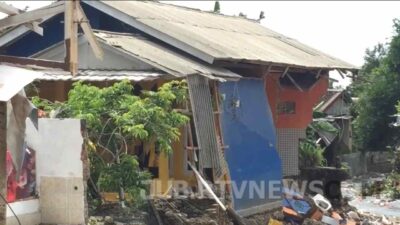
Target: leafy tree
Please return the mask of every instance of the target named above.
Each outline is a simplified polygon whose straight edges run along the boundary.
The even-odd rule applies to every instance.
[[[156,91],[143,91],[140,97],[133,95],[133,86],[127,81],[122,81],[109,87],[101,88],[79,82],[73,84],[73,88],[68,95],[68,101],[61,103],[53,103],[36,98],[32,99],[35,105],[47,111],[57,112],[57,117],[70,118],[80,118],[86,121],[88,133],[88,142],[91,164],[91,175],[94,182],[107,191],[119,191],[121,203],[124,204],[124,189],[136,196],[144,186],[143,181],[149,178],[149,174],[139,171],[139,165],[136,157],[127,154],[129,146],[138,141],[156,143],[160,150],[167,154],[172,152],[171,143],[178,139],[180,134],[179,128],[188,122],[188,117],[174,110],[174,106],[187,99],[187,87],[185,81],[174,81],[164,84]],[[111,161],[99,156],[99,152],[107,152],[107,156],[111,156]]]
[[[381,150],[385,149],[387,145],[391,145],[395,143],[399,137],[399,132],[393,128],[388,126],[392,119],[389,116],[396,113],[395,104],[400,98],[400,20],[394,19],[394,35],[387,47],[381,44],[377,45],[373,50],[367,50],[365,58],[365,63],[360,73],[360,76],[352,87],[353,92],[359,99],[355,106],[354,110],[357,117],[354,122],[354,134],[356,147],[360,150],[364,151],[369,150]]]

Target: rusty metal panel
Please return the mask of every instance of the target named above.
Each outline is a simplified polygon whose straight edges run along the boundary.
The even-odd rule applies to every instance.
[[[192,108],[194,121],[198,143],[200,159],[199,158],[200,168],[213,168],[215,177],[221,177],[226,171],[226,163],[223,157],[221,146],[218,144],[215,126],[215,120],[214,116],[210,90],[208,79],[206,77],[199,75],[192,75],[187,77],[189,90],[190,100]]]

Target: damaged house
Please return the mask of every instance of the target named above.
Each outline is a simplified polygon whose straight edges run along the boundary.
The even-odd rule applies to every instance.
[[[114,82],[127,79],[135,85],[136,90],[154,90],[166,81],[173,79],[187,79],[190,99],[184,112],[191,116],[191,123],[183,128],[180,140],[173,145],[173,155],[161,156],[157,164],[149,166],[157,168],[153,171],[154,181],[161,181],[161,188],[153,191],[155,195],[166,193],[174,182],[183,180],[195,186],[196,178],[187,162],[195,163],[197,169],[212,183],[229,182],[225,191],[231,195],[234,207],[242,216],[256,213],[280,205],[280,198],[269,198],[271,182],[275,182],[278,191],[282,177],[298,176],[298,141],[305,136],[305,129],[312,120],[313,107],[325,93],[328,87],[328,74],[330,70],[356,71],[355,67],[262,26],[258,22],[239,17],[228,16],[156,2],[134,1],[82,1],[81,5],[87,16],[96,38],[104,52],[103,60],[98,60],[90,49],[88,40],[82,35],[78,36],[79,53],[78,70],[75,76],[59,69],[37,68],[43,73],[37,85],[40,97],[54,101],[64,101],[74,81],[84,81],[100,87],[108,86]],[[65,56],[63,18],[62,12],[41,22],[44,32],[43,38],[23,26],[17,26],[0,36],[0,50],[3,55],[62,61]],[[263,196],[252,196],[251,186],[245,184],[251,181],[260,185],[264,183]],[[244,184],[244,195],[234,192]]]
[[[326,148],[325,155],[326,153],[327,162],[329,166],[334,166],[336,162],[336,157],[342,154],[351,152],[352,148],[352,123],[350,109],[352,102],[351,96],[346,90],[334,89],[328,89],[327,93],[322,97],[318,105],[315,106],[314,110],[318,113],[320,113],[322,117],[313,119],[316,122],[323,121],[328,123],[338,131],[336,132],[330,133],[323,130],[317,130],[317,132],[320,137],[320,141],[322,145]]]

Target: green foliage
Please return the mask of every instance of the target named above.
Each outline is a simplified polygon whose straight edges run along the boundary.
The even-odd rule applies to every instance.
[[[365,63],[360,73],[359,77],[355,82],[351,88],[354,94],[359,97],[359,101],[354,106],[353,113],[357,116],[354,122],[354,141],[357,149],[364,151],[371,150],[383,150],[389,145],[393,145],[399,137],[399,132],[393,128],[388,126],[393,119],[388,116],[396,113],[396,109],[394,106],[400,99],[400,24],[399,20],[394,20],[394,35],[390,43],[386,46],[379,44],[372,50],[367,50],[365,58]]]
[[[386,178],[384,188],[384,193],[386,193],[390,199],[400,199],[400,173],[393,172]]]
[[[324,151],[319,145],[313,143],[309,140],[308,140],[300,142],[300,147],[299,153],[300,167],[303,168],[314,167],[321,166],[325,166],[326,164],[326,160],[323,155]]]
[[[338,133],[338,129],[330,123],[327,121],[315,121],[317,122],[313,122],[311,125],[315,130],[320,131],[326,132],[334,134],[336,134]]]
[[[131,155],[122,154],[120,158],[120,163],[116,163],[107,165],[103,170],[98,180],[98,185],[101,191],[112,192],[118,191],[122,187],[126,193],[128,193],[132,201],[137,201],[141,198],[140,193],[147,191],[147,180],[151,178],[151,174],[146,171],[140,171],[139,164],[136,157]]]
[[[40,101],[34,99],[34,104],[46,111],[55,110],[60,112],[59,117],[68,117],[84,119],[87,124],[90,140],[95,144],[114,152],[118,149],[124,148],[128,141],[137,140],[147,141],[154,140],[158,143],[162,151],[168,153],[172,152],[171,143],[179,138],[179,128],[188,122],[188,117],[174,110],[173,106],[178,103],[183,102],[187,95],[187,89],[185,81],[172,81],[161,86],[157,92],[149,91],[144,91],[141,97],[132,95],[133,89],[132,85],[127,81],[123,81],[108,87],[100,88],[80,82],[74,83],[73,88],[69,93],[67,102],[54,104],[47,101]]]
[[[141,96],[133,96],[133,86],[127,81],[122,81],[109,87],[101,88],[79,82],[73,84],[73,89],[69,92],[67,101],[62,103],[54,103],[36,98],[32,100],[37,107],[49,112],[58,112],[57,116],[63,118],[79,118],[85,120],[88,132],[87,143],[89,154],[92,181],[99,184],[102,190],[119,192],[121,188],[129,193],[132,197],[136,197],[143,188],[143,181],[149,178],[148,174],[139,170],[138,162],[135,157],[127,155],[128,146],[138,141],[145,142],[156,142],[160,150],[168,154],[172,152],[172,143],[180,137],[179,128],[189,121],[188,117],[174,110],[175,105],[183,102],[187,97],[187,87],[185,81],[172,81],[163,85],[156,91],[143,91]],[[100,151],[105,152],[113,158],[106,161],[97,153]]]

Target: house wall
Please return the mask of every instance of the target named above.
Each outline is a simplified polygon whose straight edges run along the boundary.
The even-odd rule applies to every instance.
[[[324,112],[329,115],[337,116],[346,115],[350,115],[350,104],[343,102],[345,101],[341,98],[339,98],[333,103],[332,103],[330,107],[326,110]]]
[[[81,121],[76,119],[39,119],[39,133],[42,138],[41,148],[37,153],[37,171],[39,175],[37,180],[40,199],[40,209],[42,217],[42,223],[47,224],[85,224],[85,186],[86,182],[83,175],[84,167],[82,160],[82,151],[83,139],[81,133]]]
[[[295,176],[299,175],[299,155],[298,153],[300,140],[306,138],[306,133],[305,128],[277,128],[277,146],[280,157],[282,161],[282,172],[284,177],[289,176]]]
[[[38,126],[38,130],[36,130],[31,122],[27,123],[27,141],[29,146],[36,151],[36,186],[39,198],[30,199],[18,201],[10,204],[20,220],[22,225],[55,224],[85,224],[85,219],[87,210],[85,204],[86,183],[84,176],[84,156],[82,148],[83,140],[81,133],[81,121],[74,119],[39,119]],[[13,225],[18,223],[11,210],[7,209],[7,225]]]
[[[40,204],[39,199],[29,199],[31,200],[16,201],[18,202],[9,203],[10,206],[18,217],[21,223],[21,225],[37,225],[41,223],[41,221]],[[18,220],[17,220],[12,212],[9,207],[7,207],[6,218],[7,218],[6,225],[19,225]]]
[[[368,173],[369,172],[383,173],[387,173],[391,172],[393,168],[393,164],[389,163],[393,153],[387,152],[368,152],[364,153],[358,152],[346,154],[340,156],[342,164],[346,164],[349,169],[349,174],[352,176],[356,176]]]
[[[305,138],[306,134],[305,132],[306,128],[312,120],[313,112],[313,107],[326,92],[329,86],[328,77],[324,75],[320,76],[319,80],[308,89],[301,91],[295,87],[291,87],[281,86],[279,79],[282,75],[282,73],[271,73],[265,77],[265,87],[274,120],[274,124],[277,130],[277,147],[282,163],[282,172],[284,177],[291,176],[295,176],[299,174],[299,139]],[[279,102],[295,102],[295,112],[291,114],[278,114],[278,111],[277,107]]]
[[[312,120],[313,107],[318,101],[326,92],[329,84],[328,77],[324,76],[320,76],[319,80],[309,89],[302,92],[295,87],[284,87],[279,84],[279,79],[282,74],[280,73],[272,73],[266,77],[266,84],[265,84],[269,102],[270,102],[272,112],[274,117],[275,125],[278,128],[306,128]],[[287,101],[291,101],[296,103],[295,113],[291,114],[282,114],[278,115],[277,110],[277,106],[279,102],[284,102]]]

